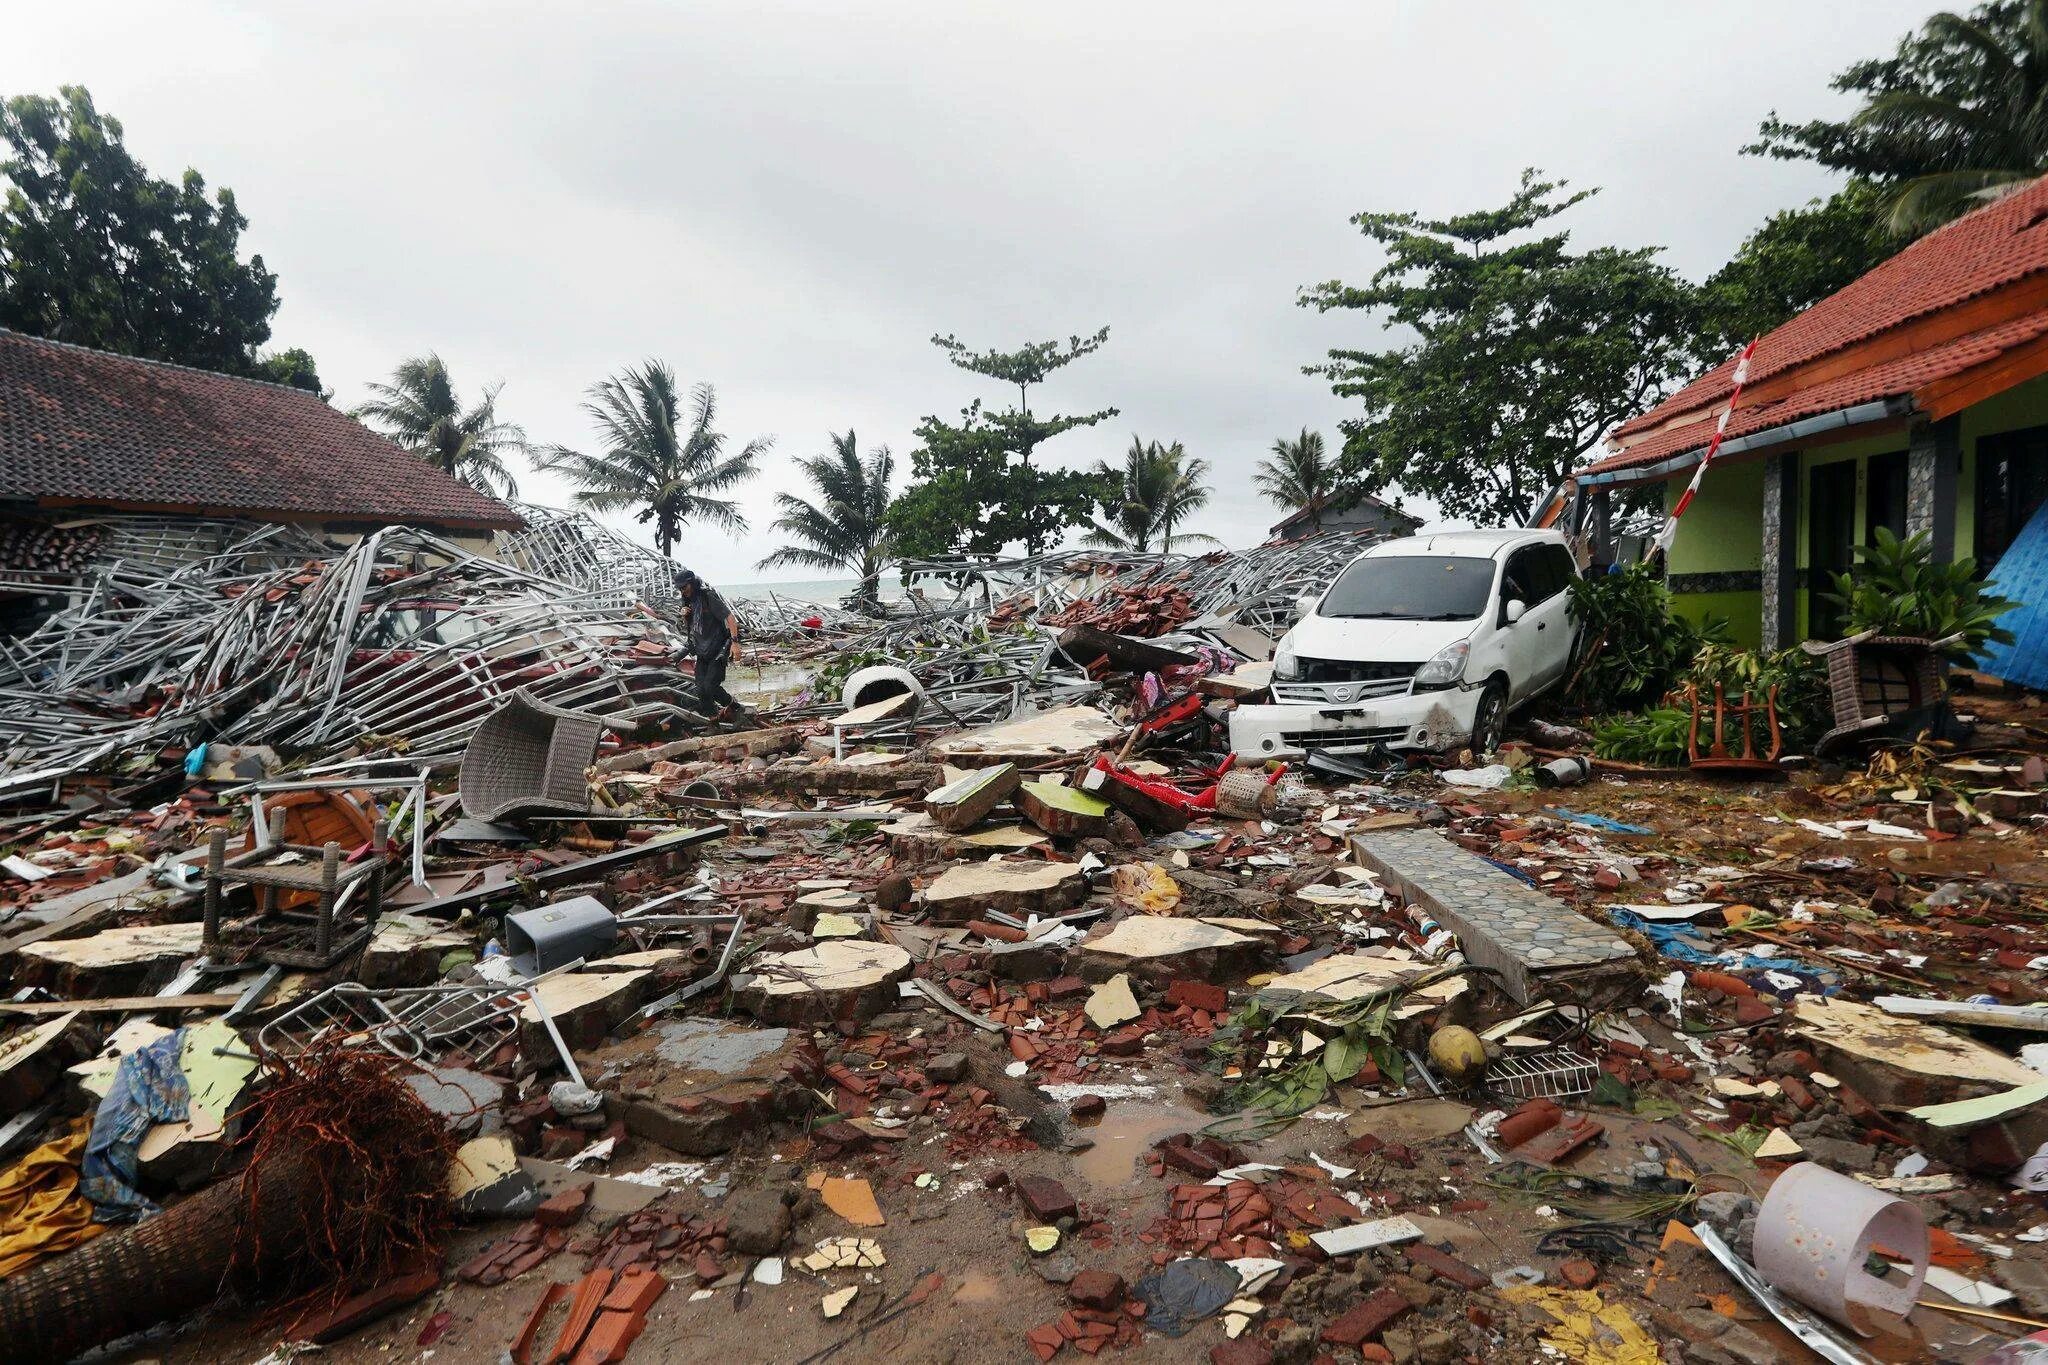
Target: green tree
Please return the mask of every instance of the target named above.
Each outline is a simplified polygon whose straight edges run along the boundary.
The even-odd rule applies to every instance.
[[[1773,215],[1744,242],[1733,258],[1700,288],[1699,360],[1718,364],[1746,344],[1855,280],[1890,256],[1899,244],[1883,226],[1883,193],[1868,181],[1854,181],[1831,197]]]
[[[828,433],[832,451],[795,461],[818,494],[816,502],[785,492],[775,495],[780,515],[770,528],[798,541],[760,560],[757,567],[765,569],[790,567],[849,572],[860,580],[859,595],[864,603],[877,604],[880,574],[894,558],[893,537],[886,523],[894,458],[886,445],[873,448],[864,461],[859,453],[854,430],[841,435]]]
[[[1834,90],[1863,97],[1862,107],[1848,119],[1789,123],[1772,112],[1748,152],[1786,159],[1808,160],[1882,186],[1886,226],[1898,236],[1921,234],[2048,171],[2048,0],[1996,0],[1965,14],[1938,12],[1917,32],[1902,39],[1892,57],[1858,62],[1836,75]]]
[[[7,193],[0,203],[0,326],[99,349],[247,376],[266,377],[257,351],[270,338],[270,321],[279,306],[275,278],[258,254],[242,260],[238,236],[247,224],[230,189],[209,193],[202,175],[188,168],[177,184],[152,177],[126,149],[119,120],[99,113],[85,88],[66,85],[58,98],[19,95],[0,104],[0,179]]]
[[[1313,531],[1322,530],[1321,515],[1334,494],[1338,469],[1327,455],[1323,436],[1304,427],[1297,438],[1278,438],[1272,443],[1272,458],[1258,462],[1251,481],[1263,496],[1286,512],[1310,511]]]
[[[638,520],[652,523],[658,552],[669,557],[685,523],[703,520],[732,533],[746,530],[746,520],[732,500],[718,496],[756,474],[758,460],[772,445],[773,437],[757,437],[736,452],[727,454],[727,437],[715,429],[716,395],[712,385],[700,384],[691,389],[687,426],[673,371],[659,360],[649,360],[637,369],[630,368],[591,387],[582,408],[599,429],[604,448],[597,454],[581,453],[564,446],[551,446],[540,461],[542,468],[559,471],[581,487],[574,500],[596,512],[639,510]]]
[[[987,412],[977,398],[964,409],[957,425],[927,415],[915,430],[920,444],[912,453],[913,482],[891,508],[889,520],[904,557],[921,558],[953,553],[993,554],[1016,542],[1034,555],[1055,542],[1068,527],[1088,525],[1096,504],[1108,495],[1097,473],[1041,469],[1032,464],[1033,455],[1045,441],[1077,427],[1090,426],[1119,414],[1114,407],[1089,414],[1039,416],[1030,410],[1030,390],[1056,370],[1098,349],[1109,337],[1106,326],[1090,337],[1030,344],[1012,352],[974,352],[951,335],[931,338],[957,367],[1017,387],[1016,407]]]
[[[436,353],[401,361],[389,384],[368,383],[372,397],[352,411],[352,416],[377,430],[387,438],[450,475],[493,495],[516,496],[517,483],[506,463],[510,456],[528,452],[527,438],[521,427],[498,420],[495,406],[501,386],[487,387],[478,403],[464,410],[446,365]]]
[[[1168,446],[1134,437],[1120,468],[1100,461],[1094,473],[1113,493],[1101,500],[1106,519],[1096,522],[1084,537],[1085,543],[1099,547],[1145,552],[1155,547],[1171,553],[1177,523],[1209,503],[1210,491],[1204,482],[1210,469],[1207,460],[1188,457],[1180,441]],[[1213,542],[1214,537],[1182,535],[1181,539]]]
[[[1326,364],[1304,368],[1331,381],[1335,394],[1364,401],[1364,415],[1345,421],[1341,473],[1346,494],[1377,494],[1393,485],[1431,498],[1449,515],[1489,523],[1519,524],[1538,497],[1555,489],[1615,423],[1647,406],[1687,370],[1694,309],[1692,287],[1654,259],[1657,249],[1570,251],[1567,233],[1529,237],[1526,232],[1590,196],[1591,190],[1555,197],[1565,187],[1530,170],[1505,206],[1434,221],[1409,213],[1361,213],[1352,220],[1387,252],[1387,260],[1363,288],[1334,281],[1303,289],[1299,302],[1314,309],[1371,309],[1415,336],[1413,344],[1375,351],[1333,350]]]
[[[255,377],[271,382],[301,389],[319,396],[324,400],[331,398],[333,392],[323,386],[314,359],[304,348],[290,348],[283,351],[267,354],[260,357],[255,367]]]

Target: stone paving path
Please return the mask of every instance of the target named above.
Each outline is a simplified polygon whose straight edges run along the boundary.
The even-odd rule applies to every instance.
[[[1409,829],[1368,832],[1352,835],[1352,852],[1360,865],[1378,872],[1391,889],[1427,911],[1458,936],[1467,961],[1500,972],[1502,985],[1522,1004],[1541,990],[1536,980],[1541,975],[1585,971],[1635,957],[1634,951],[1624,939],[1432,831]]]

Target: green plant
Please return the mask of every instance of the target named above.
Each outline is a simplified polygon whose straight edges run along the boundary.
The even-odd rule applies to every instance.
[[[1595,755],[1614,761],[1653,766],[1682,766],[1687,760],[1690,713],[1683,709],[1659,707],[1632,715],[1609,716],[1596,722],[1593,727]]]
[[[1662,698],[1705,645],[1727,641],[1727,622],[1714,617],[1699,625],[1671,614],[1669,594],[1662,580],[1645,564],[1632,564],[1612,573],[1575,579],[1570,586],[1571,612],[1579,626],[1581,659],[1567,701],[1625,708]]]
[[[1765,654],[1715,642],[1700,649],[1684,679],[1697,686],[1703,702],[1711,704],[1715,685],[1719,683],[1728,702],[1738,702],[1746,691],[1758,705],[1763,703],[1775,686],[1777,717],[1788,751],[1801,751],[1833,722],[1825,668],[1817,658],[1796,647]]]
[[[1844,609],[1845,632],[1851,634],[1874,629],[1881,634],[1938,639],[1960,637],[1946,648],[1956,657],[1966,658],[1979,653],[1987,642],[2014,643],[2014,634],[1995,624],[1996,618],[2019,604],[1988,592],[1977,578],[1974,559],[1966,558],[1936,564],[1927,531],[1901,539],[1887,528],[1878,527],[1873,544],[1856,548],[1857,564],[1854,574],[1833,574],[1835,591],[1824,596]]]

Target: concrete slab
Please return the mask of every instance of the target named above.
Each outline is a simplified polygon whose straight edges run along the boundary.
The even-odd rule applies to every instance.
[[[1019,788],[1021,780],[1018,768],[1012,763],[1000,763],[968,773],[933,790],[925,796],[924,810],[940,828],[950,832],[965,831],[978,823]]]
[[[1635,952],[1623,938],[1427,829],[1393,829],[1354,834],[1350,842],[1356,862],[1379,873],[1388,886],[1412,904],[1421,906],[1460,938],[1460,946],[1469,961],[1497,972],[1502,986],[1521,1005],[1540,993],[1544,978],[1601,975],[1624,969],[1635,960]]]
[[[1137,914],[1120,921],[1103,934],[1084,940],[1075,951],[1082,976],[1099,982],[1125,970],[1160,987],[1175,979],[1196,979],[1213,982],[1238,979],[1249,970],[1261,947],[1257,939],[1200,920]]]
[[[1080,904],[1087,894],[1086,878],[1077,864],[1022,859],[964,864],[950,868],[925,891],[924,902],[927,917],[936,924],[958,924],[996,910],[1018,916],[1055,914]]]
[[[1867,1004],[1802,995],[1795,1001],[1795,1021],[1790,1030],[1821,1046],[1828,1071],[1846,1078],[1865,1098],[1882,1108],[1905,1108],[2040,1083],[2042,1076],[2002,1053],[1962,1035],[1923,1021],[1897,1017]]]
[[[1275,977],[1260,988],[1260,995],[1299,996],[1313,1002],[1341,1003],[1360,999],[1421,976],[1438,965],[1422,960],[1404,960],[1361,953],[1338,953],[1321,959],[1296,972]],[[1425,1012],[1455,999],[1468,988],[1464,977],[1434,983],[1410,993],[1395,1013],[1399,1015]]]
[[[886,1007],[896,997],[895,983],[910,976],[913,964],[909,954],[892,945],[861,940],[835,939],[793,952],[763,954],[750,962],[748,971],[733,981],[734,1003],[766,1022],[786,1024],[828,1022],[843,1019],[864,1020]]]
[[[1012,759],[1026,765],[1088,753],[1121,734],[1123,728],[1106,714],[1091,707],[1073,705],[951,736],[934,743],[929,750],[935,759],[964,766],[978,766]]]

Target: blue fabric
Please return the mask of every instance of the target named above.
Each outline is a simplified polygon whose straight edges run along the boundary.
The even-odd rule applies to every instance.
[[[81,1164],[79,1190],[95,1207],[95,1222],[132,1222],[160,1211],[157,1205],[135,1189],[138,1145],[153,1124],[184,1120],[189,1110],[189,1088],[179,1062],[186,1030],[182,1029],[124,1056],[98,1109]]]
[[[1779,971],[1811,979],[1817,983],[1833,974],[1824,969],[1798,960],[1766,957],[1737,950],[1709,951],[1695,932],[1687,924],[1653,922],[1624,909],[1608,907],[1609,917],[1618,927],[1638,933],[1649,939],[1662,956],[1673,960],[1732,971]]]
[[[1544,807],[1545,812],[1573,823],[1604,831],[1640,835],[1650,834],[1655,831],[1645,827],[1622,823],[1600,815],[1576,812],[1557,806]]]
[[[2042,506],[2013,540],[1987,578],[1986,590],[2020,604],[1997,619],[1997,624],[2017,636],[2014,644],[1987,644],[1978,657],[1977,666],[1986,673],[2017,684],[2035,688],[2048,687],[2048,504]]]

